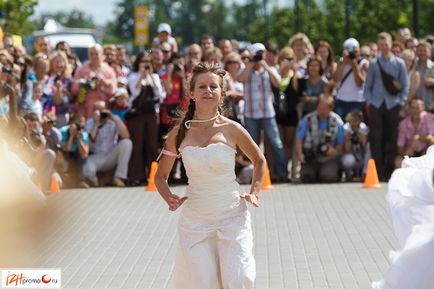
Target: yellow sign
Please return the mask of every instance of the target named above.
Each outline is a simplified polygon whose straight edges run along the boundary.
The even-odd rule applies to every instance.
[[[14,47],[21,46],[22,46],[22,37],[18,35],[12,35],[13,41],[13,43]]]
[[[149,45],[149,18],[148,20],[149,11],[147,6],[136,6],[134,10],[134,21],[135,25],[134,26],[135,31],[134,36],[134,44],[138,46]]]

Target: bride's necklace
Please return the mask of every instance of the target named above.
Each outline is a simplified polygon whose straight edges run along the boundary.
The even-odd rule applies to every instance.
[[[220,116],[220,114],[218,111],[217,114],[213,117],[209,119],[203,120],[194,120],[194,119],[186,121],[184,125],[185,125],[186,129],[190,129],[191,125],[191,123],[201,123],[208,122],[214,120],[219,116]]]

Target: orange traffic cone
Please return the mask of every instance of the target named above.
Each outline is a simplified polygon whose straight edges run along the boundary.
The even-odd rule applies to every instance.
[[[157,189],[155,185],[155,174],[158,167],[158,164],[155,160],[151,165],[151,169],[148,181],[148,185],[146,189],[146,191],[157,191]]]
[[[60,192],[60,188],[58,182],[58,181],[55,175],[52,175],[52,178],[50,190],[53,193],[58,193]]]
[[[268,168],[268,164],[266,164],[266,169],[265,173],[264,178],[261,189],[264,190],[274,189],[273,188],[271,181],[269,170]]]
[[[379,182],[378,176],[374,159],[369,159],[368,165],[367,172],[364,183],[363,187],[366,188],[380,188],[381,186]]]

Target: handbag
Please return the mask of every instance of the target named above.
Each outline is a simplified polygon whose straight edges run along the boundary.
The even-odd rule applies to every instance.
[[[158,101],[155,95],[151,86],[149,85],[142,86],[138,96],[133,100],[131,109],[126,113],[125,118],[130,119],[142,114],[156,114],[155,105]]]
[[[278,88],[273,86],[272,85],[270,80],[270,85],[274,98],[273,105],[277,119],[284,119],[287,117],[288,109],[288,99],[285,93]]]
[[[277,117],[282,118],[286,117],[286,116],[288,112],[288,100],[287,95],[282,91],[280,91],[276,94],[275,99],[275,104],[274,106]]]
[[[379,66],[384,87],[391,95],[396,95],[402,91],[402,85],[396,80],[395,80],[393,76],[392,76],[383,69],[380,63],[379,59],[378,58],[377,62]]]

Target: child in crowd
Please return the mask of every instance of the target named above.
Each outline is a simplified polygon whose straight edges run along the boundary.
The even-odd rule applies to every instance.
[[[43,108],[41,100],[42,99],[43,91],[43,86],[41,82],[34,82],[33,85],[32,98],[32,102],[31,111],[36,113],[41,120],[43,113]]]
[[[125,121],[125,116],[126,114],[129,110],[128,100],[129,98],[129,94],[126,88],[118,88],[114,96],[110,101],[112,105],[112,113],[118,116],[123,121]]]
[[[347,182],[348,181],[355,180],[359,180],[362,174],[365,161],[365,156],[367,148],[369,128],[363,121],[363,113],[356,111],[354,111],[347,114],[346,118],[346,122],[344,125],[345,134],[345,138],[344,153],[342,157],[342,165],[345,172]]]

